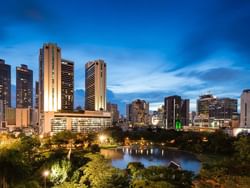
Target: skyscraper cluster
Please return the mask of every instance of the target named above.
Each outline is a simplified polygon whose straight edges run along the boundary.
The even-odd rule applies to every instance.
[[[0,59],[0,117],[1,127],[27,127],[33,124],[33,127],[38,126],[38,131],[42,134],[49,134],[68,129],[77,132],[82,132],[102,129],[104,127],[111,126],[111,117],[110,113],[106,111],[106,63],[102,60],[89,61],[86,65],[85,70],[86,75],[85,88],[86,95],[85,100],[85,110],[81,113],[74,113],[74,63],[75,62],[61,58],[61,48],[52,43],[44,44],[39,53],[39,81],[35,81],[35,95],[34,110],[33,107],[33,71],[29,69],[27,65],[22,64],[20,67],[16,67],[16,108],[11,108],[11,66],[6,64],[4,60]]]
[[[62,58],[62,51],[60,47],[52,43],[48,43],[43,45],[39,52],[39,81],[35,81],[35,94],[33,102],[33,72],[27,65],[23,64],[16,68],[16,108],[11,108],[11,66],[5,63],[6,60],[0,59],[0,128],[12,127],[13,128],[22,128],[31,126],[36,127],[41,134],[52,134],[59,131],[68,130],[75,132],[81,132],[96,131],[110,126],[119,122],[119,112],[117,104],[107,103],[106,91],[107,73],[107,64],[102,60],[96,60],[90,61],[85,64],[85,108],[81,111],[74,111],[74,78],[75,74],[73,61]],[[153,125],[168,129],[174,129],[181,130],[185,127],[204,128],[210,128],[215,129],[229,127],[250,127],[250,89],[245,89],[241,96],[240,117],[238,111],[237,99],[229,98],[218,98],[209,93],[198,97],[197,104],[197,111],[189,114],[189,99],[182,99],[181,96],[176,95],[165,97],[163,106],[159,110],[152,113],[149,110],[149,102],[139,99],[133,101],[127,105],[127,120],[130,125],[142,127]],[[76,70],[84,74],[84,70]]]

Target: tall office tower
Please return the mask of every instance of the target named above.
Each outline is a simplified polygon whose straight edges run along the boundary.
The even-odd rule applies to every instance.
[[[176,96],[170,96],[165,98],[164,102],[165,114],[165,122],[166,128],[170,128],[179,129],[183,127],[181,126],[187,126],[189,123],[189,100],[187,99],[182,100],[180,96],[174,95]]]
[[[107,103],[107,111],[110,112],[111,112],[111,119],[113,124],[116,124],[119,120],[119,116],[118,105],[117,104]]]
[[[61,110],[61,49],[55,44],[50,43],[42,45],[44,46],[40,49],[39,62],[39,113],[48,112],[55,112]]]
[[[38,109],[39,107],[39,83],[37,80],[35,83],[35,109]]]
[[[91,61],[86,64],[85,67],[85,108],[86,110],[95,111],[106,111],[106,63],[102,60],[94,60],[96,61]]]
[[[2,120],[4,120],[5,114],[5,110],[7,107],[11,107],[11,66],[4,63],[6,62],[2,59],[0,59],[0,95],[1,105],[0,107],[2,108],[1,110],[3,114],[2,115]]]
[[[245,89],[241,95],[241,99],[240,114],[240,127],[249,127],[250,125],[250,89],[246,89],[246,91]]]
[[[129,117],[128,118],[134,126],[141,126],[148,125],[149,121],[149,103],[148,103],[144,100],[136,99],[138,100],[133,101],[132,103],[128,105],[128,113]]]
[[[215,98],[212,94],[204,94],[206,95],[201,95],[197,101],[197,115],[201,115],[201,114],[206,116],[209,117],[209,108],[210,104],[214,102],[216,100],[216,96]]]
[[[62,93],[61,100],[62,110],[67,111],[73,111],[74,107],[74,62],[67,60],[62,59],[61,62],[61,85]]]
[[[19,108],[32,108],[33,106],[33,71],[28,69],[28,66],[23,64],[22,63],[21,67],[16,67],[16,107]]]

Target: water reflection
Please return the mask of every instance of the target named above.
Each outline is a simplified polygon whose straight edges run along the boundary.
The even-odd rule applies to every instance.
[[[101,152],[104,156],[111,159],[112,161],[112,165],[115,167],[123,169],[126,168],[127,164],[130,162],[139,162],[143,163],[146,167],[155,165],[156,166],[166,166],[168,165],[170,161],[174,161],[181,165],[183,169],[192,171],[197,174],[200,170],[201,166],[200,162],[197,160],[195,156],[189,153],[177,150],[167,149],[158,148],[156,147],[141,149],[129,147],[120,147],[122,148],[110,149],[102,149]]]

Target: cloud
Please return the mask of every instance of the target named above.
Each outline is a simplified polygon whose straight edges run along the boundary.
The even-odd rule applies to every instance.
[[[207,3],[207,10],[194,15],[192,16],[197,16],[196,20],[196,24],[192,28],[192,32],[188,33],[182,37],[182,39],[179,44],[179,49],[180,49],[177,53],[181,58],[179,60],[185,64],[191,64],[196,63],[210,57],[219,50],[224,49],[230,49],[238,53],[241,53],[249,59],[250,41],[249,37],[250,33],[250,24],[249,26],[250,18],[250,1],[243,1],[239,2],[233,1],[220,1],[220,3],[217,2]]]

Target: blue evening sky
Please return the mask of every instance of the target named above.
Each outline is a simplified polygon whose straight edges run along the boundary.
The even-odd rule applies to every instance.
[[[76,105],[83,105],[84,73],[84,65],[87,61],[97,59],[104,59],[108,66],[108,77],[107,84],[109,101],[119,103],[121,112],[125,113],[125,104],[139,98],[149,101],[151,111],[163,103],[164,97],[176,94],[191,100],[191,110],[195,110],[198,96],[209,91],[217,96],[239,98],[243,89],[250,87],[250,0],[212,0],[206,1],[194,0],[73,0],[0,0],[0,58],[5,59],[7,64],[12,64],[12,84],[15,85],[15,67],[26,63],[34,72],[34,80],[38,80],[38,60],[39,48],[46,42],[55,42],[62,48],[62,57],[75,62],[75,73]]]

